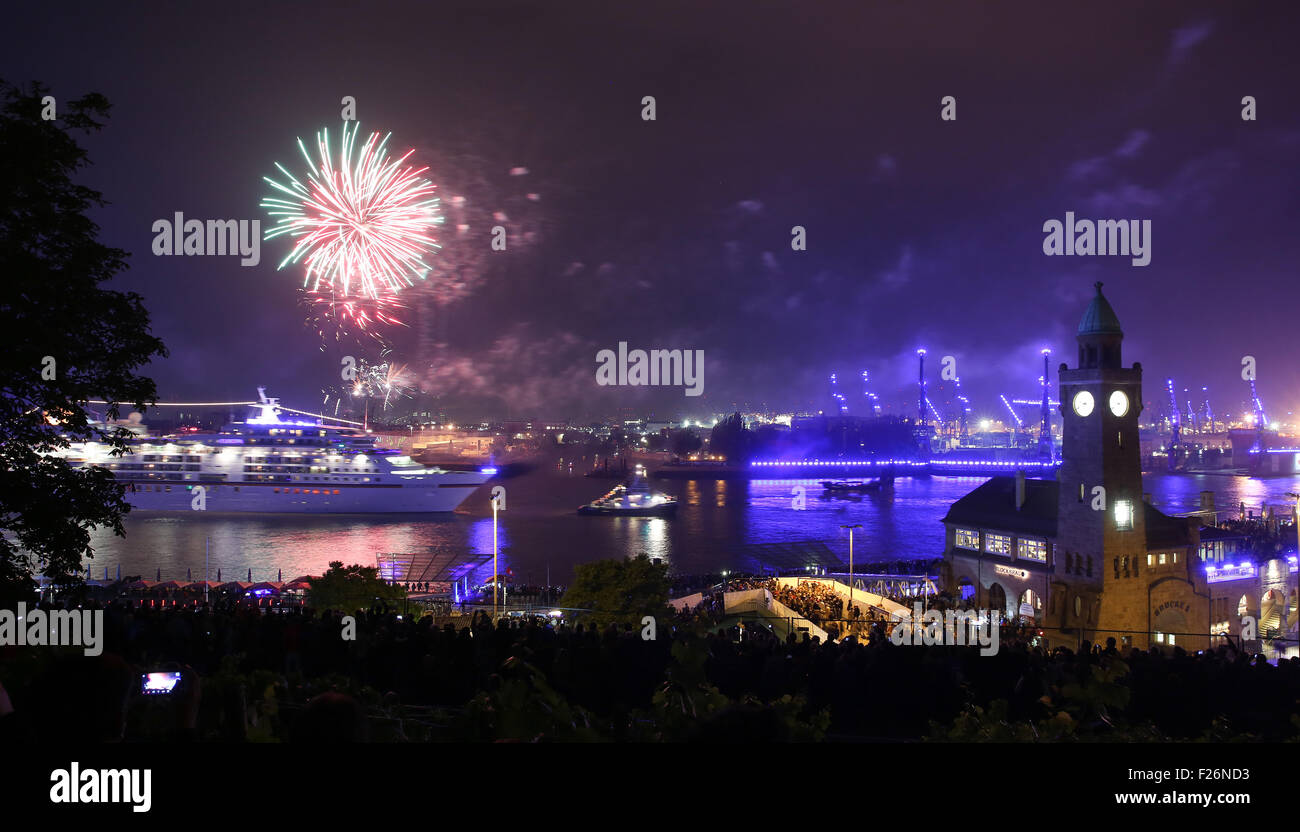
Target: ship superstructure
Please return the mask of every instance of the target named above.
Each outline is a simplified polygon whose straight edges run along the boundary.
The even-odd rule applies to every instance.
[[[252,407],[258,412],[243,422],[231,422],[215,433],[192,433],[161,437],[138,436],[131,438],[126,455],[110,456],[110,446],[92,442],[74,444],[68,456],[75,463],[103,466],[113,472],[133,507],[142,510],[204,510],[218,512],[400,513],[451,512],[496,472],[491,467],[463,472],[425,466],[399,451],[377,447],[374,437],[359,429],[282,418],[278,399],[268,398],[259,387],[260,402]]]

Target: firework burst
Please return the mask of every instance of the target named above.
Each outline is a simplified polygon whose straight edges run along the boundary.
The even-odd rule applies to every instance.
[[[413,150],[391,160],[386,149],[388,137],[373,133],[357,148],[358,126],[344,122],[337,160],[332,153],[327,129],[317,133],[315,160],[302,139],[297,142],[308,169],[304,182],[279,163],[275,164],[286,181],[264,180],[276,191],[260,203],[276,223],[264,234],[267,240],[288,235],[295,245],[277,268],[301,264],[304,268],[302,289],[312,303],[328,303],[335,318],[350,320],[360,330],[378,323],[398,323],[391,311],[401,306],[395,300],[401,291],[427,276],[430,269],[424,258],[440,248],[431,232],[442,220],[434,185],[421,176],[428,168],[414,168],[405,164]]]
[[[382,399],[382,409],[386,410],[399,400],[411,398],[416,391],[414,380],[405,365],[398,365],[386,360],[374,364],[363,358],[356,370],[356,375],[351,384],[322,391],[325,395],[323,405],[328,408],[332,397],[336,415],[341,404],[351,399]],[[379,357],[384,360],[390,351],[384,351]]]
[[[341,342],[351,335],[368,336],[386,348],[389,342],[383,327],[403,327],[407,326],[400,318],[407,308],[407,304],[401,300],[389,297],[375,299],[338,297],[332,292],[312,293],[303,291],[301,299],[306,325],[317,330],[322,339],[321,351],[325,351],[327,342],[332,339],[336,342]]]

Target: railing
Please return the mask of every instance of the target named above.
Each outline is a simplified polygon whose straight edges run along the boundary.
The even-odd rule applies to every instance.
[[[862,603],[867,606],[878,609],[887,614],[910,612],[910,608],[882,595],[870,592],[864,589],[854,588],[852,594],[854,604]],[[813,578],[791,577],[777,579],[779,585],[795,587],[803,583],[816,583],[825,585],[848,604],[850,593],[849,586],[830,578]]]

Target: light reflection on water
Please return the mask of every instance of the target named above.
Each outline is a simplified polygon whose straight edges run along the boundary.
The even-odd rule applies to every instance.
[[[514,569],[513,582],[544,584],[549,566],[554,583],[569,581],[573,564],[604,557],[644,554],[664,559],[680,574],[749,567],[739,550],[748,544],[819,540],[847,559],[847,535],[841,525],[863,524],[855,534],[855,560],[862,563],[938,556],[943,549],[942,519],[951,503],[985,480],[978,477],[940,477],[897,480],[892,494],[864,494],[859,498],[822,500],[817,480],[656,480],[653,486],[681,500],[676,518],[579,517],[574,509],[609,490],[611,481],[537,471],[505,481],[510,509],[499,516],[500,569]],[[209,575],[227,580],[246,578],[250,568],[255,581],[321,573],[331,560],[374,565],[377,553],[432,551],[460,556],[492,554],[492,520],[486,487],[479,489],[455,515],[389,516],[274,515],[134,514],[126,519],[126,539],[98,529],[91,537],[98,556],[91,562],[93,578],[117,572],[169,579],[202,578],[205,539],[210,548]],[[1214,490],[1219,511],[1234,514],[1241,501],[1257,512],[1262,504],[1290,506],[1285,492],[1297,490],[1300,478],[1257,479],[1205,475],[1157,474],[1144,478],[1155,504],[1170,514],[1198,510],[1201,490]],[[793,511],[791,489],[799,484],[807,490],[807,510]],[[480,581],[491,574],[490,558],[471,579]]]

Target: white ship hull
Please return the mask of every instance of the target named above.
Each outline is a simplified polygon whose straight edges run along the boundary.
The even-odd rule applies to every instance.
[[[348,514],[451,513],[497,471],[489,466],[476,471],[456,471],[421,465],[397,450],[378,447],[374,436],[354,428],[280,419],[278,402],[259,388],[259,416],[224,426],[219,433],[184,432],[178,435],[149,437],[136,424],[125,455],[113,455],[109,448],[96,442],[74,442],[63,456],[76,465],[103,466],[113,473],[133,509],[144,511],[179,511]]]
[[[452,512],[490,477],[486,474],[471,472],[447,472],[418,485],[363,485],[335,484],[303,486],[253,483],[227,484],[204,484],[202,500],[193,489],[199,484],[180,482],[135,483],[135,491],[128,489],[124,495],[135,511],[181,511],[287,513],[365,513],[429,513]]]

